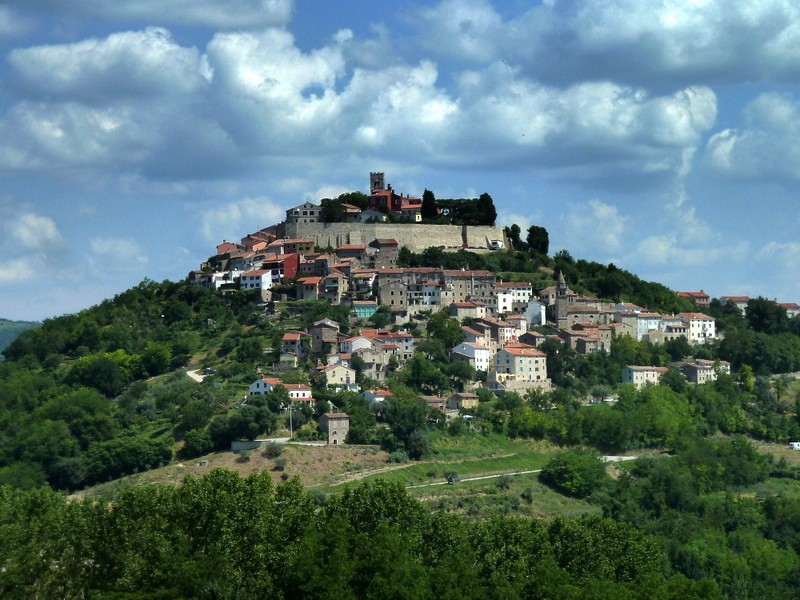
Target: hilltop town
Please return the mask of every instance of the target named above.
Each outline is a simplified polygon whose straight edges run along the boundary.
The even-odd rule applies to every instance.
[[[336,221],[330,220],[331,199],[317,205],[307,201],[286,211],[286,220],[245,236],[238,243],[223,241],[202,268],[190,273],[188,282],[224,293],[248,291],[266,305],[282,300],[319,300],[349,309],[353,322],[373,325],[353,331],[330,319],[321,319],[305,330],[287,331],[281,341],[280,358],[272,367],[278,373],[307,366],[313,354],[315,371],[333,388],[358,391],[357,377],[381,385],[389,374],[412,359],[418,343],[408,326],[435,313],[444,313],[461,327],[454,346],[446,348],[449,362],[465,362],[476,374],[472,386],[447,398],[426,397],[433,406],[456,411],[478,407],[476,389],[489,390],[498,396],[511,391],[522,394],[553,389],[545,354],[540,348],[550,339],[581,355],[611,350],[612,341],[626,335],[636,341],[660,345],[684,342],[687,350],[720,340],[715,318],[703,312],[712,299],[704,292],[677,292],[691,309],[665,315],[632,303],[573,292],[562,272],[555,274],[554,284],[536,290],[530,281],[502,281],[495,272],[483,269],[398,266],[401,249],[419,251],[435,244],[447,251],[499,252],[513,247],[513,236],[492,224],[472,225],[447,223],[448,209],[437,208],[435,225],[423,222],[423,200],[399,193],[384,183],[384,173],[370,173],[370,195],[363,195],[361,207],[342,201],[335,206]],[[692,356],[676,365],[689,383],[702,384],[732,370],[729,361]],[[657,383],[669,369],[661,364],[631,364],[624,366],[620,380],[638,387]],[[281,379],[262,378],[250,385],[250,394],[266,393]],[[745,312],[749,298],[728,295],[718,300]],[[292,397],[310,404],[314,401],[310,386],[300,387]],[[797,303],[778,304],[792,318],[800,313]],[[371,401],[383,401],[382,390],[366,390]]]
[[[702,291],[677,292],[617,268],[548,252],[547,231],[532,225],[524,242],[518,226],[495,228],[491,198],[417,201],[387,188],[299,205],[287,211],[287,220],[221,246],[184,282],[144,282],[79,314],[50,319],[22,334],[5,350],[0,377],[4,415],[0,429],[0,492],[11,516],[1,537],[21,566],[47,548],[38,570],[49,577],[100,565],[79,584],[91,591],[110,572],[108,589],[130,590],[148,568],[164,574],[157,587],[172,590],[171,566],[190,564],[207,531],[223,531],[231,561],[221,571],[237,572],[274,541],[279,572],[298,576],[284,587],[294,595],[313,569],[330,570],[322,560],[334,545],[380,552],[391,564],[421,540],[432,539],[414,573],[429,573],[429,585],[462,581],[489,555],[540,557],[543,539],[552,549],[530,580],[557,569],[556,553],[573,547],[576,558],[557,559],[571,565],[618,559],[620,567],[601,564],[602,573],[619,573],[651,556],[642,588],[648,595],[668,564],[670,593],[662,597],[723,597],[710,591],[724,575],[737,598],[745,580],[754,597],[793,597],[800,562],[796,520],[800,471],[800,386],[788,373],[800,371],[800,320],[797,306],[763,298],[710,297]],[[448,556],[453,533],[462,535],[455,567],[424,572],[432,557]],[[548,597],[567,597],[586,582],[562,572]],[[381,542],[380,531],[405,510],[404,537]],[[780,572],[741,573],[743,550],[758,564],[785,565]],[[92,541],[62,569],[63,550],[89,530]],[[629,582],[625,574],[614,590],[604,582],[596,597],[622,597]],[[44,484],[92,499],[77,504]],[[287,553],[307,562],[284,569]],[[517,559],[503,569],[517,582]],[[121,548],[113,564],[107,566],[108,548]],[[19,581],[20,567],[0,581]],[[374,522],[377,533],[364,532],[364,522]],[[205,597],[188,585],[185,597]],[[696,564],[722,565],[698,573]],[[638,536],[651,550],[630,544]],[[372,563],[366,554],[352,564]]]

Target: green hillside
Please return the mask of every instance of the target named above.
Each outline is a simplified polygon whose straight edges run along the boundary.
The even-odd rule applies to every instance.
[[[385,384],[394,394],[378,412],[357,393],[327,391],[315,368],[325,353],[310,353],[295,370],[280,374],[285,383],[310,383],[317,404],[292,410],[292,434],[298,439],[317,439],[316,418],[332,406],[350,415],[350,442],[382,449],[389,465],[413,465],[371,476],[376,466],[335,463],[332,448],[315,453],[316,489],[304,489],[290,477],[301,473],[301,450],[257,458],[229,453],[230,441],[288,435],[288,392],[284,387],[241,403],[251,381],[274,375],[283,335],[325,318],[339,322],[343,334],[387,320],[385,312],[358,322],[346,308],[321,301],[287,301],[265,306],[249,292],[218,294],[186,282],[146,282],[80,313],[50,319],[18,336],[0,364],[0,557],[0,590],[4,597],[86,596],[109,597],[314,597],[335,565],[347,597],[368,597],[363,578],[401,568],[385,593],[405,579],[433,590],[447,574],[455,597],[493,597],[485,583],[501,597],[582,597],[580,590],[592,589],[593,597],[794,597],[800,572],[800,474],[794,454],[774,450],[800,438],[797,382],[781,373],[800,369],[800,327],[766,300],[754,299],[746,315],[715,302],[709,309],[726,339],[694,348],[683,340],[658,346],[623,336],[614,340],[610,351],[581,355],[551,338],[542,345],[555,390],[497,396],[480,389],[478,408],[448,422],[419,395],[446,394],[480,380],[482,374],[450,360],[446,351],[461,338],[461,326],[441,313],[424,313],[405,325],[417,340],[415,355],[405,364],[391,363]],[[490,258],[511,275],[551,286],[555,269],[568,271],[581,286],[598,285],[611,300],[652,299],[660,309],[694,309],[666,289],[618,269],[559,254],[554,258],[505,251]],[[141,475],[208,456],[224,456],[257,474],[245,479],[226,471],[164,487]],[[730,361],[734,371],[702,386],[689,386],[673,365],[688,355]],[[669,369],[661,384],[639,389],[618,383],[625,364],[662,365]],[[597,454],[649,454],[624,466],[608,467]],[[55,491],[73,492],[93,487],[113,491],[86,494],[86,502],[69,502]],[[359,474],[345,481],[324,474],[328,460],[333,470]],[[477,559],[492,559],[468,589]],[[419,516],[415,528],[399,523],[403,511]],[[367,531],[375,562],[359,553]],[[576,560],[587,553],[603,558],[584,568]],[[361,372],[357,375],[363,388],[377,386]],[[130,477],[147,485],[109,484]],[[65,549],[78,536],[86,542],[67,553]],[[771,443],[772,452],[762,454],[757,443]],[[342,533],[334,540],[322,533],[332,528]],[[441,486],[456,473],[465,481]],[[457,253],[476,264],[487,258]],[[437,260],[423,253],[406,261]],[[522,441],[544,449],[522,450]],[[395,556],[390,566],[377,558]]]
[[[0,354],[4,350],[24,331],[40,325],[41,324],[36,322],[16,321],[12,321],[0,318]]]

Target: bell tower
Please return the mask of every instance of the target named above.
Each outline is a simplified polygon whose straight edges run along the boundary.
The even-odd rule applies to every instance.
[[[385,189],[385,176],[383,172],[370,172],[370,194]]]

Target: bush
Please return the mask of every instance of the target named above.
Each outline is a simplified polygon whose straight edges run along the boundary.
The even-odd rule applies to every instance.
[[[202,429],[194,429],[185,433],[184,440],[184,445],[180,452],[182,458],[192,458],[209,453],[213,448],[213,442],[208,432]]]
[[[582,449],[572,449],[556,454],[542,470],[539,477],[540,481],[562,494],[578,498],[586,498],[603,487],[609,478],[605,470],[605,464],[599,456],[590,450]]]
[[[275,462],[274,470],[279,471],[283,471],[285,468],[287,461],[287,459],[283,457],[276,459]]]
[[[394,451],[390,454],[388,459],[390,463],[404,463],[410,461],[408,453],[405,450],[399,449]]]
[[[284,448],[283,444],[269,443],[265,446],[263,453],[263,457],[273,459],[279,457],[283,452]]]

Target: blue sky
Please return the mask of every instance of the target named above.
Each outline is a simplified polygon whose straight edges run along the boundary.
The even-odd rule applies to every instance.
[[[540,225],[549,229],[552,253],[566,247],[574,256],[616,265],[677,290],[705,290],[713,296],[746,295],[800,301],[800,207],[795,192],[800,181],[800,7],[795,0],[724,1],[654,0],[489,1],[483,0],[392,2],[273,0],[0,0],[0,318],[40,319],[83,309],[149,278],[178,280],[205,259],[222,239],[235,239],[280,220],[286,207],[347,191],[367,189],[369,171],[382,171],[396,190],[419,196],[426,187],[442,198],[493,195],[501,224]]]

